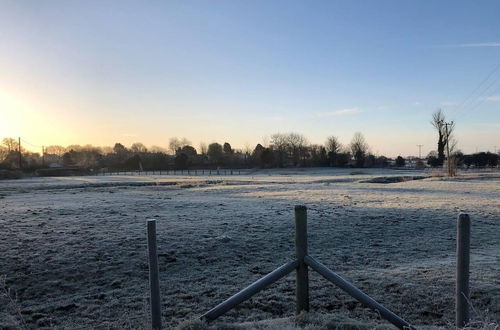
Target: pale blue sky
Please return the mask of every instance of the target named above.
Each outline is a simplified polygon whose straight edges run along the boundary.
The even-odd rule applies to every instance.
[[[293,131],[302,133],[315,143],[322,143],[328,135],[336,135],[346,144],[358,130],[365,135],[373,151],[391,156],[417,154],[417,144],[423,144],[424,154],[435,148],[435,135],[429,121],[432,111],[441,106],[449,119],[456,120],[459,147],[466,152],[500,149],[500,1],[492,1],[139,1],[0,1],[0,111],[2,115],[0,136],[22,136],[38,144],[69,143],[111,145],[115,142],[166,145],[171,136],[188,137],[197,148],[199,141],[229,141],[235,146],[254,145],[273,133]]]

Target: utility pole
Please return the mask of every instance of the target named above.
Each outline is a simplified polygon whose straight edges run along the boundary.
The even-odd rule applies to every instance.
[[[423,145],[419,144],[417,146],[419,149],[419,160],[421,160],[421,149]]]
[[[42,148],[42,167],[46,166],[45,165],[45,160],[44,158],[45,154],[45,150],[43,145]]]
[[[21,144],[21,139],[22,138],[18,137],[18,145],[19,161],[19,165],[18,163],[20,170],[22,167],[22,161]]]
[[[448,174],[450,177],[453,176],[451,162],[450,156],[449,141],[450,136],[449,127],[453,125],[453,121],[449,122],[451,123],[445,123],[447,122],[442,123],[445,125],[446,132],[445,130],[446,137],[446,141],[447,157],[447,164]]]

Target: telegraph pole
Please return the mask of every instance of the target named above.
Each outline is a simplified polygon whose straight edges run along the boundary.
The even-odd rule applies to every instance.
[[[421,149],[423,145],[419,144],[417,146],[419,149],[419,160],[421,160]]]
[[[451,170],[452,170],[450,157],[449,140],[450,136],[449,127],[453,125],[453,121],[452,121],[449,123],[444,122],[443,124],[445,125],[446,131],[446,140],[447,158],[447,164],[448,174],[450,177],[454,175],[451,174],[453,174]]]
[[[22,167],[22,161],[21,144],[21,139],[22,138],[18,137],[18,145],[19,161],[18,159],[19,163],[19,165],[18,163],[20,170]]]
[[[44,158],[45,154],[45,150],[43,145],[42,148],[42,167],[46,166],[45,165],[45,160]]]

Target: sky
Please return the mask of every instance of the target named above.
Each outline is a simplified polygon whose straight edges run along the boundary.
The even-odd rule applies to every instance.
[[[186,137],[197,148],[200,142],[229,142],[237,148],[268,142],[273,133],[297,132],[306,136],[311,143],[324,143],[327,136],[334,135],[347,145],[355,132],[362,132],[374,154],[387,156],[418,155],[418,144],[422,144],[422,155],[436,149],[436,133],[430,123],[431,114],[438,108],[443,109],[447,119],[455,121],[458,146],[465,153],[500,149],[500,1],[319,1],[237,0],[189,1],[44,1],[0,0],[0,137],[22,137],[35,152],[41,145],[91,144],[105,147],[120,142],[125,145],[141,142],[147,145],[167,146],[170,137]]]

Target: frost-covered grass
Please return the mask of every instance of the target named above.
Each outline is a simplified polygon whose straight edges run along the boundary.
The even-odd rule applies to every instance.
[[[456,217],[460,211],[470,212],[472,220],[471,299],[474,309],[473,316],[487,329],[493,329],[500,317],[500,214],[500,178],[494,174],[469,174],[452,179],[435,177],[418,180],[400,180],[395,178],[428,175],[417,172],[372,170],[353,171],[349,170],[272,170],[252,172],[248,175],[223,177],[133,176],[55,178],[39,178],[0,182],[0,276],[5,277],[5,288],[15,300],[0,294],[0,328],[18,327],[25,323],[27,328],[147,328],[148,271],[146,249],[146,218],[157,218],[158,242],[164,323],[171,327],[206,327],[201,329],[327,329],[355,324],[361,328],[385,327],[377,314],[367,309],[316,274],[310,273],[311,315],[294,318],[294,279],[292,275],[280,281],[209,326],[194,321],[199,315],[276,267],[293,258],[293,204],[306,204],[309,209],[309,253],[412,323],[425,329],[452,328],[454,317],[454,268]]]

